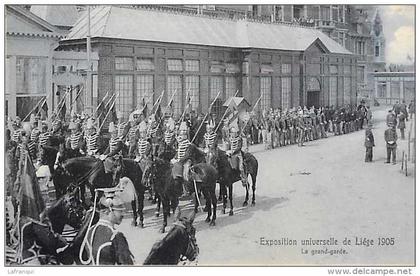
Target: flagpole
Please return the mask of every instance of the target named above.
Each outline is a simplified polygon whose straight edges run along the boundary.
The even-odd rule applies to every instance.
[[[255,109],[255,108],[258,104],[262,97],[262,93],[254,105],[253,109],[252,107],[251,114]],[[240,134],[242,134],[245,128],[245,127],[247,124],[249,120],[246,122],[247,123],[242,126]]]
[[[96,114],[99,109],[99,108],[103,102],[107,97],[110,91],[110,89],[109,89],[106,94],[98,105],[95,110],[94,115],[96,115]]]
[[[192,140],[191,139],[191,143],[193,143],[199,132],[202,126],[205,121],[206,118],[210,112],[213,105],[218,98],[221,92],[219,91],[217,95],[210,105],[208,111],[204,117]]]
[[[117,97],[115,97],[115,98],[111,106],[111,107],[107,113],[98,131],[98,133],[100,132],[102,128],[105,123],[107,118],[109,115],[111,111],[114,107],[118,96],[119,95],[119,91],[118,90]]]
[[[216,134],[218,130],[221,125],[221,124],[229,109],[229,106],[228,106],[220,120],[217,126],[214,131]],[[239,91],[239,89],[237,89],[233,97],[232,98],[237,96],[237,95]]]

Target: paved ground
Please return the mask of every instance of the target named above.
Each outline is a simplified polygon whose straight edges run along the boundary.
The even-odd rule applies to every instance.
[[[241,207],[245,192],[240,183],[235,183],[235,215],[231,217],[218,213],[216,227],[210,227],[204,222],[205,214],[199,213],[196,220],[197,240],[200,250],[199,260],[188,265],[362,265],[414,265],[414,203],[415,191],[413,171],[413,164],[409,162],[408,178],[400,170],[401,162],[396,165],[384,164],[386,154],[384,136],[386,111],[382,108],[374,111],[375,124],[373,129],[376,142],[373,163],[364,163],[364,131],[362,131],[307,143],[305,147],[289,146],[265,152],[260,144],[251,149],[259,161],[260,167],[257,183],[256,207]],[[153,217],[153,211],[150,206],[146,208],[146,229],[131,228],[129,218],[125,219],[120,228],[127,236],[130,246],[138,264],[143,262],[154,242],[164,237],[158,231],[162,219]],[[301,240],[310,239],[337,239],[338,246],[301,246]],[[261,238],[278,240],[285,238],[297,241],[297,246],[261,245]],[[344,249],[347,253],[335,254],[320,254],[312,255],[312,250],[325,249]],[[355,245],[355,237],[373,239],[373,245]],[[394,245],[378,245],[378,238],[394,238]],[[401,150],[407,147],[407,141],[399,141],[398,160],[401,160]],[[191,211],[187,201],[182,201],[184,213]],[[351,240],[351,245],[343,245],[342,242],[346,237]],[[307,248],[308,254],[301,253]]]

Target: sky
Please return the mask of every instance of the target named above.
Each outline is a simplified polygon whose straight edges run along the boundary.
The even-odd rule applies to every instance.
[[[383,28],[386,41],[386,63],[408,64],[411,63],[407,58],[409,54],[414,60],[415,54],[415,6],[411,5],[391,5],[389,6],[381,6],[380,13],[383,23]]]

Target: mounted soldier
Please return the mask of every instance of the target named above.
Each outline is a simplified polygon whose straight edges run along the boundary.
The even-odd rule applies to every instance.
[[[129,128],[127,136],[127,144],[129,148],[128,155],[129,158],[135,158],[137,147],[137,143],[139,138],[138,129],[138,118],[139,114],[135,111],[130,114],[129,119]]]
[[[12,125],[13,130],[11,139],[15,142],[18,143],[20,142],[21,132],[23,132],[23,129],[21,124],[21,120],[19,116],[16,116],[16,118]]]
[[[70,136],[67,138],[66,143],[66,148],[70,153],[70,155],[75,157],[77,156],[84,155],[85,153],[83,149],[84,145],[84,143],[83,132],[82,134],[80,123],[76,122],[70,122],[69,127],[69,129],[71,132]]]
[[[156,121],[155,116],[153,113],[151,116],[149,116],[147,131],[147,136],[152,146],[152,152],[153,156],[157,156],[158,149],[160,141],[159,132],[159,123]]]
[[[230,158],[230,162],[233,169],[236,169],[240,171],[241,180],[243,185],[243,186],[247,186],[247,177],[245,172],[244,165],[242,147],[242,139],[240,136],[238,128],[234,126],[234,127],[231,128],[230,133],[229,141],[230,145],[230,149],[226,152]]]
[[[121,111],[117,111],[116,116],[117,114],[117,121],[118,119],[116,126],[118,138],[119,136],[123,142],[124,141],[128,132],[129,128],[129,126],[128,122],[124,122],[123,119],[123,114]]]
[[[188,139],[188,128],[185,122],[181,122],[179,130],[179,135],[177,138],[177,143],[176,154],[175,158],[171,160],[173,165],[172,172],[173,177],[179,186],[179,182],[184,182],[182,180],[189,181],[189,169],[192,165],[192,161],[187,153],[188,149],[192,144]],[[186,194],[186,189],[184,186],[184,197]]]
[[[145,125],[140,125],[139,130],[139,138],[137,147],[138,151],[137,150],[135,161],[138,162],[141,169],[144,172],[147,160],[152,156],[152,145],[147,136],[147,126]]]
[[[90,156],[95,157],[99,156],[99,152],[98,152],[101,146],[101,140],[99,134],[95,128],[93,119],[91,117],[87,122],[86,127],[85,140],[86,152],[87,156]]]
[[[120,197],[116,193],[116,188],[109,188],[101,199],[99,204],[100,212],[100,218],[98,223],[88,229],[85,239],[87,242],[87,246],[90,264],[95,265],[134,265],[134,257],[130,251],[128,243],[123,233],[119,232],[115,229],[115,225],[121,224],[123,217],[123,213],[125,209],[124,203]],[[82,250],[86,250],[86,244],[80,249]]]

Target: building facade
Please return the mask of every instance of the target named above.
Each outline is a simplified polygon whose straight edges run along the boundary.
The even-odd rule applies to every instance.
[[[97,103],[109,92],[117,94],[116,108],[124,113],[126,117],[133,110],[144,104],[151,106],[161,92],[165,91],[164,104],[174,95],[173,107],[175,114],[180,115],[185,107],[188,95],[192,100],[192,108],[205,113],[211,101],[219,94],[213,111],[221,113],[223,102],[238,91],[252,106],[261,95],[260,110],[279,107],[284,109],[302,105],[314,106],[327,105],[342,106],[356,103],[356,56],[315,28],[296,26],[288,24],[270,24],[232,19],[214,19],[202,16],[162,11],[103,6],[95,8],[91,13],[92,35],[92,50],[98,53],[99,60],[97,73],[98,85],[97,97],[93,94],[93,102]],[[60,50],[86,51],[86,18],[82,18],[69,35],[60,42]],[[126,18],[123,23],[118,18]],[[145,26],[140,29],[134,26]]]
[[[374,75],[375,95],[375,99],[381,104],[393,104],[404,101],[408,104],[411,100],[415,100],[415,72],[375,72]]]

